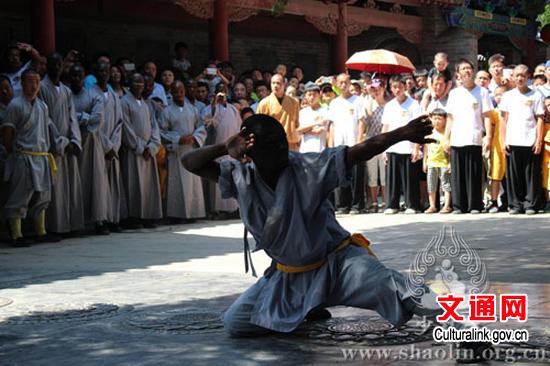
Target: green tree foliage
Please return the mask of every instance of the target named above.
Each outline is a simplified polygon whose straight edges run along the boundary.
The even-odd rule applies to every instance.
[[[545,25],[550,23],[550,3],[548,3],[545,5],[544,12],[538,15],[537,20],[540,24],[540,28],[544,27]]]

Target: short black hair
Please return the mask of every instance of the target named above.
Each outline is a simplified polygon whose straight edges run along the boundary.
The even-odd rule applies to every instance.
[[[462,58],[456,63],[455,68],[455,72],[458,73],[461,64],[467,64],[471,66],[474,70],[475,72],[475,68],[472,62],[469,60],[465,58]]]
[[[11,79],[5,74],[0,74],[0,83],[4,81],[8,81],[11,87],[12,82],[11,84]]]
[[[256,114],[246,119],[242,124],[242,127],[246,129],[247,133],[253,133],[255,137],[256,143],[259,146],[279,143],[286,140],[286,134],[282,125],[274,118],[265,114]]]
[[[259,87],[264,86],[269,90],[270,87],[269,86],[264,80],[259,80],[255,82],[254,86],[254,90],[257,90]]]
[[[444,109],[440,108],[435,108],[430,114],[434,116],[440,116],[447,117],[447,113]]]
[[[188,45],[184,42],[180,41],[178,43],[177,41],[174,47],[174,50],[179,50],[177,49],[183,48],[188,49]]]
[[[198,81],[196,84],[196,88],[202,87],[206,87],[205,88],[209,89],[209,87],[207,83],[203,81]]]
[[[389,83],[390,85],[395,82],[398,82],[404,84],[405,82],[405,78],[401,75],[394,75],[390,77]]]
[[[533,79],[539,79],[545,82],[547,82],[547,80],[546,76],[542,74],[537,74],[539,75],[535,75]]]
[[[27,76],[32,74],[36,74],[40,76],[40,73],[34,68],[30,67],[23,71],[23,73],[21,75],[21,80],[23,81]]]
[[[250,113],[255,114],[253,109],[250,107],[246,107],[242,109],[240,113],[241,118],[243,118],[243,117],[246,113]]]

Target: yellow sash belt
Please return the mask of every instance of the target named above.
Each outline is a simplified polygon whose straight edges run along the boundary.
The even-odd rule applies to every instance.
[[[356,233],[345,239],[341,244],[340,244],[335,248],[334,252],[337,252],[345,248],[351,244],[361,247],[365,248],[368,252],[368,254],[376,258],[376,256],[370,247],[370,241],[361,234]],[[323,259],[314,263],[302,266],[296,266],[286,265],[278,262],[276,266],[278,270],[287,273],[300,273],[314,270],[319,268],[326,263],[326,259]]]
[[[26,155],[35,156],[43,156],[47,157],[48,160],[51,167],[54,178],[56,176],[57,168],[57,167],[54,156],[50,153],[48,152],[44,152],[24,151],[18,151],[21,153]]]

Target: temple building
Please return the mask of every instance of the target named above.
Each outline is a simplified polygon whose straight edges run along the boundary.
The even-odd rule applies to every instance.
[[[158,61],[159,67],[168,66],[176,42],[183,41],[189,45],[191,63],[200,69],[208,58],[232,61],[238,73],[251,68],[271,69],[278,63],[302,66],[308,79],[318,75],[343,71],[345,61],[354,51],[377,48],[384,48],[406,54],[416,66],[429,66],[436,51],[448,52],[451,63],[463,56],[475,62],[479,55],[488,55],[498,52],[505,55],[507,63],[526,63],[531,66],[546,59],[546,45],[536,40],[537,30],[536,17],[544,8],[544,1],[480,0],[290,0],[275,13],[272,9],[277,0],[20,0],[3,3],[0,13],[0,42],[5,45],[10,41],[21,40],[32,42],[41,52],[48,53],[55,49],[65,52],[73,48],[93,54],[99,51],[107,51],[115,58],[125,56],[140,62],[150,59]]]

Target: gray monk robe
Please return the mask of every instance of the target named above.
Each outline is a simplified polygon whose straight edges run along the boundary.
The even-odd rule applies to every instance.
[[[68,87],[61,83],[56,87],[47,75],[41,83],[39,96],[47,105],[56,132],[54,137],[56,142],[53,148],[57,167],[57,172],[54,182],[51,201],[48,207],[46,218],[46,227],[49,232],[65,233],[84,229],[84,214],[82,200],[81,182],[77,156],[72,154],[65,154],[65,148],[72,142],[81,152],[81,135],[72,98],[72,92]]]
[[[152,114],[152,110],[144,99],[138,100],[129,92],[121,99],[123,125],[122,138],[124,146],[124,152],[121,164],[123,181],[126,197],[127,217],[143,219],[157,219],[162,218],[162,207],[158,171],[155,157],[160,147],[160,136],[158,126]],[[150,149],[151,157],[147,160],[142,156],[146,148]]]
[[[33,219],[49,205],[52,185],[52,171],[51,162],[45,154],[49,152],[50,146],[50,132],[51,122],[46,104],[38,98],[31,104],[24,96],[13,98],[8,107],[0,129],[10,127],[14,129],[13,144],[13,152],[8,157],[3,178],[9,182],[8,198],[4,208],[6,217],[23,219],[29,214]]]
[[[242,122],[239,112],[233,105],[228,103],[227,105],[217,104],[214,115],[212,115],[212,105],[207,105],[202,112],[202,120],[210,122],[214,135],[213,144],[225,143],[230,137],[236,134],[240,131]],[[235,199],[224,199],[221,194],[219,185],[210,181],[210,189],[209,194],[211,198],[211,206],[214,211],[218,211],[232,212],[238,210],[238,205]],[[217,160],[231,159],[228,155]]]
[[[206,130],[199,116],[198,110],[186,100],[183,106],[172,104],[165,108],[162,115],[160,125],[162,138],[169,142],[165,144],[168,154],[168,179],[166,197],[166,217],[190,219],[205,217],[204,197],[201,178],[191,173],[184,168],[181,159],[183,155],[193,149],[194,145],[179,145],[180,136],[193,135],[196,145],[202,146],[206,138]]]
[[[260,334],[268,331],[291,332],[302,322],[310,310],[321,307],[344,305],[375,310],[393,324],[402,324],[413,316],[414,303],[408,299],[412,294],[407,290],[406,278],[397,271],[387,268],[360,246],[350,245],[338,251],[334,250],[350,235],[336,220],[333,208],[328,199],[330,193],[338,186],[350,184],[351,169],[346,169],[346,146],[325,150],[321,153],[289,153],[289,165],[280,175],[275,192],[262,180],[253,164],[243,164],[235,160],[222,160],[219,182],[223,197],[237,197],[243,223],[256,240],[256,250],[263,249],[274,261],[291,266],[303,266],[326,260],[318,269],[297,273],[283,272],[272,265],[261,278],[235,301],[224,315],[224,326],[230,334],[238,336]]]
[[[101,138],[104,110],[104,104],[103,95],[98,93],[93,89],[87,90],[83,88],[78,94],[73,94],[73,99],[82,137],[82,151],[79,157],[80,176],[83,183],[82,189],[85,223],[91,223],[102,222],[107,220],[109,193],[109,188],[105,163],[105,156]]]
[[[90,90],[94,91],[102,96],[104,104],[103,122],[100,128],[100,134],[102,141],[103,150],[105,154],[112,150],[117,154],[114,157],[105,161],[107,174],[108,188],[107,222],[116,223],[120,222],[121,203],[122,193],[122,181],[120,167],[119,151],[121,146],[122,120],[122,112],[120,98],[114,92],[109,90],[105,92],[100,89],[96,84]]]
[[[4,205],[8,197],[8,186],[4,179],[5,164],[8,156],[5,148],[3,144],[1,125],[5,118],[7,106],[0,102],[0,220],[4,221],[4,213],[3,211]]]

